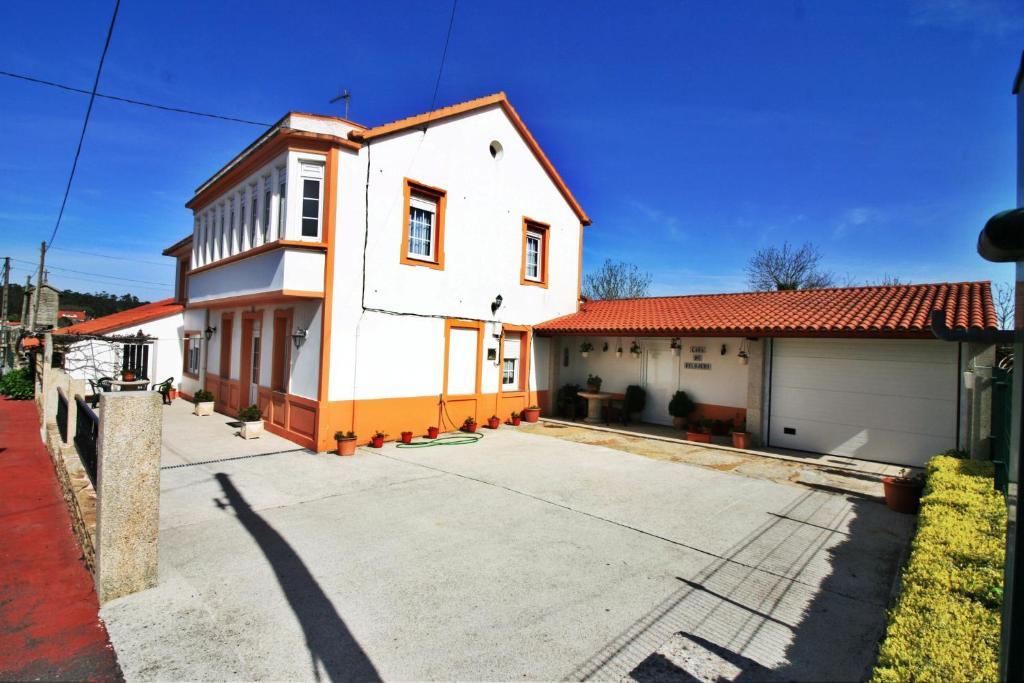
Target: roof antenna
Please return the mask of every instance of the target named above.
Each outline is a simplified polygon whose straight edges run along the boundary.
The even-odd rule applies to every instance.
[[[349,114],[349,106],[351,95],[350,91],[348,89],[344,89],[341,94],[335,97],[328,102],[334,104],[340,100],[344,100],[344,104],[345,110],[344,118],[348,120]]]

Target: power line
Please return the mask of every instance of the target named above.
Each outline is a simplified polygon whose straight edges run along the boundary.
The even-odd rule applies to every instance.
[[[90,283],[103,286],[115,286],[119,285],[124,286],[123,283],[108,282],[104,282],[96,279],[63,274],[58,274],[55,280],[67,280]],[[173,288],[170,284],[164,287],[146,285],[135,285],[130,288],[133,290],[142,290],[168,292],[172,292]]]
[[[159,262],[144,260],[139,260],[134,258],[114,256],[110,255],[61,247],[62,248],[53,248],[59,251],[69,252],[96,257],[124,261],[141,264],[155,265],[165,267],[175,267],[175,264],[163,262]]]
[[[59,229],[81,152],[92,109],[95,99],[102,70],[112,36],[121,0],[115,0],[115,6],[99,61],[93,86],[90,95],[89,103],[86,111],[80,136],[58,217],[53,230],[47,244],[51,246]]]
[[[46,266],[46,269],[92,276],[100,278],[129,282],[164,286],[167,284],[158,282],[119,277],[101,273],[95,273],[54,266]],[[30,261],[17,258],[13,258],[12,260],[35,265]]]
[[[234,117],[192,110],[112,95],[96,92],[96,97],[160,110],[239,123],[264,127],[269,127],[274,124],[260,122]],[[71,92],[90,95],[90,91],[59,83],[21,74],[0,70],[0,76],[22,80]]]
[[[429,111],[433,111],[435,107],[439,88],[445,64],[447,53],[452,31],[458,0],[453,0],[449,24],[440,64]]]

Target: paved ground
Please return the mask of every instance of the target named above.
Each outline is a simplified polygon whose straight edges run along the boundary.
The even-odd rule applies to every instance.
[[[474,445],[413,450],[361,448],[353,459],[284,450],[267,441],[266,455],[182,466],[238,453],[209,447],[205,437],[164,451],[160,587],[111,602],[102,611],[128,679],[310,679],[469,680],[608,679],[709,678],[741,669],[750,677],[815,680],[863,678],[871,664],[894,574],[912,522],[876,503],[502,428]]]
[[[0,399],[0,578],[0,680],[120,680],[120,672],[103,624],[98,617],[99,607],[90,574],[81,561],[81,554],[71,528],[71,520],[49,456],[41,443],[37,413],[33,402]]]

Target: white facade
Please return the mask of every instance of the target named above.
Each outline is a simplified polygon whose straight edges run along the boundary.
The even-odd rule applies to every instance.
[[[154,384],[172,377],[176,388],[181,380],[183,363],[182,350],[183,313],[176,313],[165,317],[107,332],[103,336],[135,336],[141,331],[143,335],[154,338],[149,353],[149,378]],[[94,339],[87,339],[74,343],[65,354],[65,369],[73,379],[95,380],[101,377],[116,377],[122,369],[123,344]]]

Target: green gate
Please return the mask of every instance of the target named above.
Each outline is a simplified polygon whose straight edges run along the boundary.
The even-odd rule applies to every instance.
[[[996,367],[992,371],[991,432],[991,455],[995,468],[995,487],[1006,496],[1008,476],[1007,465],[1009,461],[1012,404],[1011,396],[1012,384],[1012,371]]]

